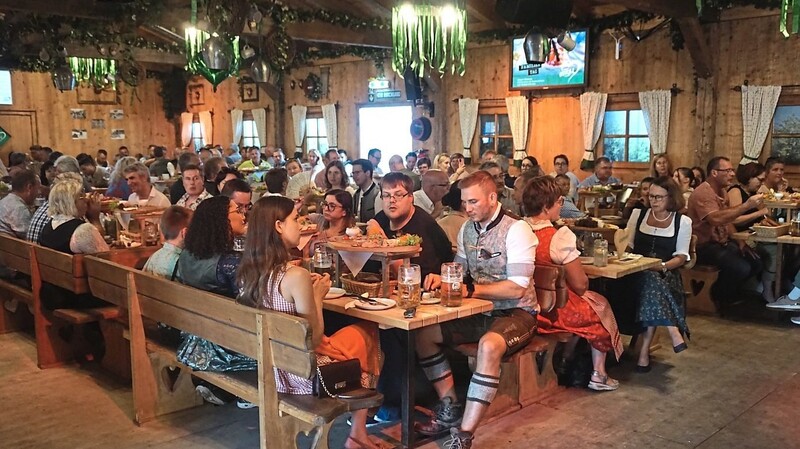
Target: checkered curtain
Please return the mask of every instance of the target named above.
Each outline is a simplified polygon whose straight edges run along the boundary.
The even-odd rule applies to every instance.
[[[653,155],[666,153],[666,147],[669,128],[671,101],[671,92],[668,90],[654,90],[654,91],[639,92],[639,98],[644,117],[645,125],[647,129]]]
[[[781,86],[753,86],[741,85],[742,101],[743,141],[743,157],[739,165],[757,162],[761,152],[768,133],[781,91]]]

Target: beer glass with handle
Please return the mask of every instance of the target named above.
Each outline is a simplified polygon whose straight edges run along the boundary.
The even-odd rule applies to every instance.
[[[398,273],[398,306],[407,311],[414,309],[420,305],[421,291],[421,270],[419,265],[414,264],[408,265],[400,265]]]
[[[461,307],[462,299],[463,265],[457,262],[443,263],[441,266],[441,305],[445,307]]]

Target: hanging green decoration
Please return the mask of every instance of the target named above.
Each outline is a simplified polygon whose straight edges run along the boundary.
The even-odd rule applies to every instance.
[[[229,77],[238,73],[238,63],[235,71],[229,70],[216,70],[208,68],[203,61],[202,55],[198,53],[195,56],[193,62],[196,69],[193,73],[200,75],[211,83],[215,92],[219,84]]]
[[[238,75],[240,65],[242,61],[239,50],[239,37],[235,36],[231,39],[220,37],[215,33],[210,33],[196,28],[197,18],[197,1],[193,0],[192,3],[191,27],[185,28],[185,50],[187,61],[186,69],[191,73],[201,75],[211,83],[215,92],[220,83],[229,77]],[[228,67],[224,69],[210,69],[203,57],[204,45],[212,36],[230,44],[230,49],[233,53]]]
[[[97,89],[116,88],[116,61],[111,59],[68,57],[67,62],[78,83],[89,84]]]
[[[444,74],[448,67],[451,73],[465,74],[467,31],[467,13],[460,0],[420,0],[415,3],[404,3],[393,8],[392,13],[392,29],[393,51],[392,68],[401,75],[407,67],[411,67],[418,76],[423,76],[426,67]]]

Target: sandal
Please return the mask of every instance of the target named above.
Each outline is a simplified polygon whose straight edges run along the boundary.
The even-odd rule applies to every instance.
[[[588,383],[588,388],[597,391],[613,391],[619,388],[619,382],[616,380],[611,378],[607,375],[601,375],[598,371],[594,370],[591,375],[589,385]],[[600,379],[598,382],[591,379],[596,378]]]

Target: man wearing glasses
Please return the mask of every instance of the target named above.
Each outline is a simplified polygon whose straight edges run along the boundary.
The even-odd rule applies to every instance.
[[[567,196],[575,201],[575,193],[580,180],[577,177],[569,168],[569,158],[564,154],[560,154],[555,156],[553,161],[554,165],[554,171],[549,174],[549,176],[556,177],[559,175],[563,175],[567,176],[570,182],[570,187]]]
[[[727,192],[735,177],[735,172],[729,159],[725,157],[715,157],[710,160],[707,166],[708,178],[694,190],[688,201],[688,214],[692,221],[693,233],[697,236],[696,251],[698,264],[717,266],[720,270],[718,278],[711,290],[712,297],[717,304],[733,302],[744,281],[761,271],[761,261],[751,248],[743,241],[734,242],[729,236],[736,231],[733,225],[734,220],[751,209],[761,210],[765,215],[769,212],[764,206],[763,194],[752,195],[744,203],[730,208]]]
[[[415,234],[422,238],[420,255],[411,259],[411,263],[420,265],[422,279],[432,273],[439,273],[441,264],[453,261],[453,254],[450,242],[445,232],[432,217],[419,207],[414,205],[413,182],[409,176],[399,172],[391,172],[382,177],[381,188],[382,211],[378,212],[373,219],[368,222],[368,234],[381,233],[390,238],[394,238],[404,234]],[[398,419],[402,381],[401,373],[405,372],[405,357],[399,355],[407,353],[403,332],[395,329],[381,332],[381,343],[383,350],[387,355],[377,389],[384,394],[384,402],[375,419],[380,421]],[[377,271],[381,267],[374,265],[367,265],[368,271]]]
[[[430,215],[435,219],[441,217],[443,211],[442,198],[448,193],[450,185],[446,173],[438,170],[428,170],[422,177],[422,188],[413,193],[413,199],[414,205],[420,208]]]
[[[525,346],[537,328],[535,291],[528,288],[534,270],[535,252],[538,240],[527,223],[510,217],[499,204],[495,179],[485,171],[478,171],[460,181],[461,195],[469,220],[465,222],[459,234],[455,260],[464,266],[465,279],[462,288],[463,297],[477,297],[493,301],[494,308],[490,315],[481,314],[420,329],[417,335],[416,346],[420,364],[427,378],[432,382],[440,401],[431,420],[419,426],[419,432],[433,436],[449,429],[452,436],[451,447],[471,448],[474,433],[482,417],[498,392],[501,359]],[[465,403],[459,402],[450,365],[441,347],[478,342],[477,364],[469,385]],[[439,287],[442,278],[434,274],[425,278],[424,287],[428,289]]]

